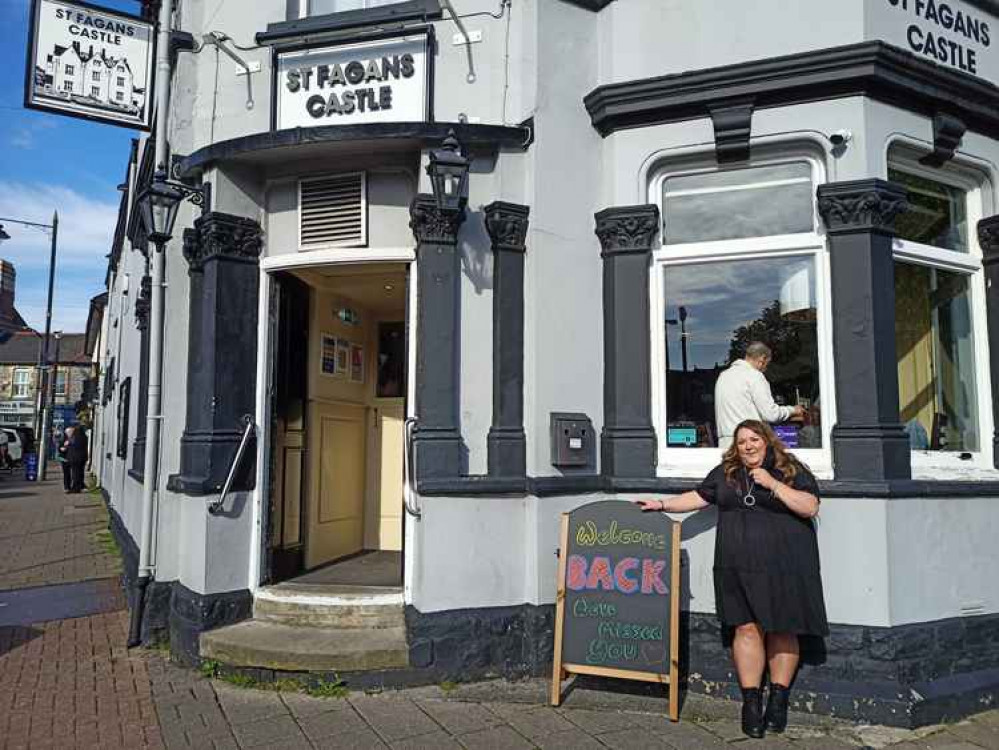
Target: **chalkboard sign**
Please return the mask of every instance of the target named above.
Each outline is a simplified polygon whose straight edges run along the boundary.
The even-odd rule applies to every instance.
[[[582,506],[562,516],[559,561],[552,704],[561,703],[561,682],[568,674],[589,674],[670,684],[670,719],[678,720],[678,661],[680,525],[659,512],[643,512],[631,502],[603,501]]]

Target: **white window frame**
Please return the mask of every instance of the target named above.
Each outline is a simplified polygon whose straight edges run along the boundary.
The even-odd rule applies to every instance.
[[[298,0],[299,4],[298,18],[305,18],[309,17],[309,6],[310,0]],[[404,2],[404,0],[391,0],[391,2],[380,3],[377,7],[381,7]],[[346,11],[332,11],[331,13],[348,12]],[[364,9],[368,9],[366,4]],[[331,14],[322,14],[326,16]]]
[[[28,368],[15,368],[12,379],[12,399],[26,399],[31,397],[32,376],[32,370]],[[24,382],[18,383],[18,375],[25,374]]]
[[[367,247],[369,242],[368,231],[368,183],[366,171],[353,171],[349,172],[329,172],[303,177],[297,180],[297,214],[296,218],[297,226],[297,244],[299,252],[341,248],[362,248]],[[351,177],[360,175],[361,181],[361,239],[356,242],[332,242],[317,244],[304,245],[302,237],[302,184],[338,177]]]
[[[982,254],[977,237],[977,224],[984,216],[984,180],[971,176],[979,172],[956,165],[940,168],[929,168],[919,164],[914,154],[910,158],[906,142],[891,143],[885,153],[886,173],[888,167],[956,188],[965,192],[965,205],[968,247],[966,252],[945,249],[895,237],[893,241],[893,256],[895,261],[909,263],[970,276],[969,297],[974,352],[977,419],[979,450],[969,452],[972,459],[961,459],[961,451],[911,450],[912,472],[919,477],[962,474],[970,467],[993,471],[993,430],[991,382],[987,333],[988,325]],[[903,153],[890,155],[893,146]]]
[[[662,236],[653,251],[649,293],[651,321],[652,401],[653,424],[657,437],[657,477],[702,477],[721,460],[719,448],[690,448],[668,447],[665,440],[667,425],[665,395],[665,270],[671,266],[790,257],[811,257],[815,271],[819,384],[822,406],[822,448],[795,449],[791,452],[808,465],[818,477],[832,477],[831,429],[836,420],[829,258],[824,235],[819,233],[820,221],[813,196],[812,231],[793,234],[664,245]],[[805,162],[812,168],[812,196],[816,186],[825,182],[825,164],[811,153],[791,151],[779,157],[751,161],[747,169]],[[649,202],[659,206],[661,216],[665,217],[663,193],[665,179],[726,170],[714,166],[672,171],[667,165],[655,174],[649,185]]]
[[[69,380],[68,376],[69,374],[66,369],[56,370],[53,386],[54,390],[53,392],[56,397],[66,397],[68,390]],[[62,387],[60,391],[60,377],[62,380]]]

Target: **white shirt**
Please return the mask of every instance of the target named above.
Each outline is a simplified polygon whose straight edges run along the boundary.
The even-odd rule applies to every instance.
[[[715,412],[720,448],[726,448],[730,445],[736,427],[744,420],[751,419],[772,423],[787,421],[793,413],[793,407],[781,406],[777,405],[772,396],[770,385],[764,374],[744,359],[738,359],[720,375],[715,386]]]

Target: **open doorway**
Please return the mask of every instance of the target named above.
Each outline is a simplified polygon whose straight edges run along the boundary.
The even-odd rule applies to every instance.
[[[279,293],[277,337],[274,366],[272,477],[270,496],[270,581],[319,586],[402,587],[404,429],[407,387],[407,265],[400,263],[323,265],[276,274]]]

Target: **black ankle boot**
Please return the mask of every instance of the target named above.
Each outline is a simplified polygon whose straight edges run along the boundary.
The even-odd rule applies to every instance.
[[[765,715],[765,721],[766,729],[775,733],[781,733],[786,729],[789,698],[789,688],[775,683],[770,684],[767,705]]]
[[[758,739],[764,737],[764,719],[762,705],[762,694],[760,688],[743,688],[742,725],[742,731],[749,737]]]

